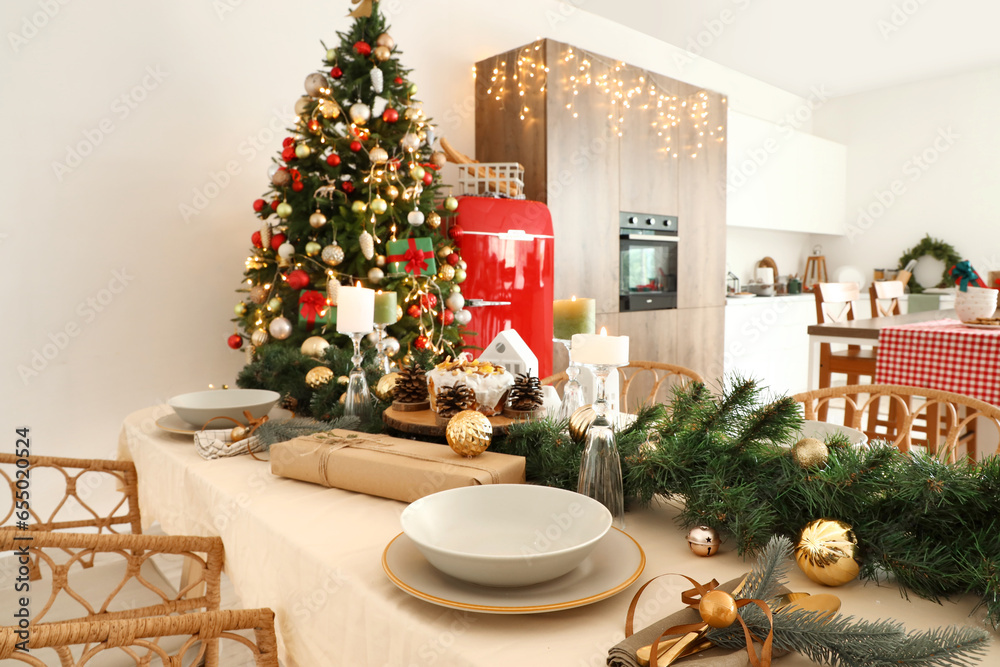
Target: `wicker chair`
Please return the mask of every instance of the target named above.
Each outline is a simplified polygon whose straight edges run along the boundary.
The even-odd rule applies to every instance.
[[[672,397],[672,392],[675,387],[683,387],[693,382],[705,383],[703,378],[693,370],[677,365],[648,361],[632,361],[626,366],[618,369],[621,377],[620,405],[623,412],[635,412],[640,404],[669,403]],[[566,372],[561,372],[543,379],[541,384],[555,386],[557,390],[561,389],[567,378]]]
[[[48,624],[31,627],[27,643],[30,653],[16,649],[23,638],[14,627],[0,627],[0,660],[12,660],[37,667],[49,664],[36,657],[37,653],[45,654],[44,648],[55,652],[62,667],[80,667],[91,664],[92,658],[106,652],[128,655],[128,664],[139,666],[159,664],[179,667],[182,663],[198,665],[207,647],[217,645],[219,640],[238,643],[248,648],[259,667],[279,667],[274,626],[274,613],[269,609],[229,610],[186,614],[179,616]],[[160,638],[183,638],[186,634],[188,638],[176,648],[167,649],[153,639]],[[254,641],[235,633],[242,630],[253,630]],[[78,647],[76,656],[71,652],[70,647]],[[196,656],[184,655],[197,652]]]
[[[967,457],[977,460],[977,418],[992,425],[1000,437],[1000,408],[968,396],[931,389],[892,385],[849,385],[815,390],[794,395],[793,399],[803,404],[805,419],[827,421],[820,416],[828,408],[840,408],[836,413],[845,415],[844,425],[858,429],[866,422],[865,412],[878,408],[881,397],[892,405],[894,418],[876,432],[867,432],[869,438],[888,440],[905,453],[913,446],[925,447],[928,452],[948,461],[957,461],[959,447],[965,446]],[[925,420],[928,427],[924,434],[915,433],[914,424],[918,419]],[[918,440],[915,436],[923,435],[926,439]]]

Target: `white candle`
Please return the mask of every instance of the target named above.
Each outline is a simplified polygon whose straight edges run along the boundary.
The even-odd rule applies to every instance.
[[[356,287],[340,286],[338,290],[337,330],[341,333],[371,332],[374,328],[374,290],[361,287],[359,283]]]
[[[627,365],[629,360],[629,338],[625,336],[608,336],[604,327],[602,327],[600,334],[573,334],[572,339],[572,358],[575,363],[598,365]]]

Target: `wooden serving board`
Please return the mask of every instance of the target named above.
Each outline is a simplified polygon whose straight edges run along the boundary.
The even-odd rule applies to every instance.
[[[436,413],[430,410],[403,412],[390,407],[383,412],[383,421],[390,427],[400,431],[417,435],[440,437],[445,437],[446,426],[437,424]],[[488,417],[495,433],[506,433],[507,429],[515,420],[498,415]]]

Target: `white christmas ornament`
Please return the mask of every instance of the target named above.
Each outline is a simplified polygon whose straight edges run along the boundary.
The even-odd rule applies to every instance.
[[[367,230],[362,232],[359,238],[359,244],[365,259],[370,260],[374,257],[374,240],[371,234]]]
[[[376,96],[376,97],[372,106],[372,112],[374,116],[381,116],[388,104],[388,100],[380,96]]]
[[[289,337],[292,332],[292,324],[286,317],[278,317],[270,322],[268,329],[271,335],[277,340],[283,340]]]
[[[472,318],[471,312],[463,309],[455,313],[454,317],[456,322],[463,326],[468,325]]]
[[[291,258],[294,254],[295,250],[293,244],[286,242],[280,245],[277,252],[280,257],[287,260]]]
[[[414,152],[419,148],[420,140],[418,136],[411,132],[407,132],[400,140],[400,144],[403,149],[410,152]]]
[[[370,282],[374,284],[379,284],[384,277],[384,273],[383,270],[377,267],[373,267],[368,270],[367,276]]]
[[[304,86],[307,93],[312,96],[317,96],[321,94],[326,90],[328,81],[326,75],[319,73],[314,73],[307,76],[304,83]]]
[[[371,70],[370,75],[372,83],[372,87],[375,93],[379,93],[383,92],[384,86],[384,81],[383,72],[376,66]]]
[[[377,146],[370,151],[369,156],[372,163],[378,165],[386,163],[389,158],[387,151],[383,147]]]
[[[352,122],[361,125],[365,124],[371,117],[371,109],[365,104],[359,102],[354,104],[350,107],[349,114]]]
[[[424,214],[420,210],[415,210],[408,213],[407,218],[408,223],[412,226],[419,226],[423,224],[425,220]]]
[[[452,293],[447,298],[445,302],[447,307],[454,312],[460,311],[464,308],[465,302],[464,296],[460,293]]]

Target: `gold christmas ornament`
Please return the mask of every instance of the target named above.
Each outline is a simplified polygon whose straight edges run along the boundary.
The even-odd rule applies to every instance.
[[[308,372],[305,379],[308,386],[314,389],[317,389],[326,385],[333,379],[334,375],[333,371],[329,368],[324,366],[317,366]]]
[[[378,62],[383,62],[389,59],[391,55],[391,49],[385,46],[380,45],[375,47],[372,51],[372,55]]]
[[[323,99],[319,102],[318,109],[322,116],[327,119],[333,119],[340,115],[340,108],[336,103],[330,100]]]
[[[849,582],[856,578],[859,572],[859,564],[856,558],[857,541],[851,526],[844,522],[832,519],[820,519],[811,522],[804,527],[794,550],[796,562],[806,576],[817,583],[829,586],[839,586]]]
[[[267,343],[269,338],[267,331],[263,329],[258,329],[253,332],[251,337],[251,341],[254,346],[258,347]]]
[[[267,300],[268,290],[260,285],[256,285],[251,288],[249,293],[250,299],[254,304],[261,305]]]
[[[443,168],[447,162],[447,158],[445,154],[439,151],[435,151],[431,156],[431,162],[439,169]]]
[[[336,242],[323,248],[321,255],[322,258],[325,263],[331,266],[339,265],[344,260],[344,251]]]
[[[706,557],[712,556],[719,552],[721,541],[719,534],[715,529],[708,526],[696,526],[689,531],[686,538],[692,552],[699,556]]]
[[[377,36],[375,43],[376,45],[385,47],[391,50],[395,46],[395,42],[393,38],[387,33],[382,33]]]
[[[317,229],[321,227],[327,223],[327,218],[322,212],[317,209],[314,213],[310,215],[309,223],[312,228]]]
[[[389,158],[388,152],[383,148],[379,146],[375,146],[369,153],[369,157],[372,163],[376,165],[380,165],[386,163]]]
[[[815,438],[803,438],[792,447],[792,456],[801,467],[806,468],[820,467],[821,468],[825,466],[829,457],[829,451],[826,445],[821,441]]]
[[[246,438],[248,430],[246,426],[240,425],[233,428],[230,433],[231,438],[233,442],[238,442]]]
[[[455,251],[449,246],[442,246],[438,251],[438,256],[442,259],[444,259]]]
[[[477,456],[488,449],[492,436],[492,425],[486,416],[475,410],[463,410],[454,415],[449,421],[446,428],[446,439],[450,447],[461,456],[470,457]]]
[[[387,260],[385,255],[379,254],[375,256],[374,260],[377,266],[381,268],[385,266]]]
[[[304,355],[314,358],[319,358],[323,357],[330,345],[326,339],[320,336],[311,336],[302,343],[300,350]]]
[[[578,443],[583,443],[591,425],[598,415],[591,405],[587,405],[579,408],[571,415],[569,422],[569,433],[572,439]]]
[[[444,281],[448,281],[452,280],[455,276],[455,270],[453,266],[445,264],[439,268],[438,275],[439,278]]]
[[[713,589],[702,596],[699,605],[699,613],[703,621],[708,625],[714,628],[725,628],[731,626],[736,620],[738,611],[735,599],[728,593],[717,589]]]
[[[400,373],[395,372],[384,375],[376,382],[375,392],[376,397],[383,401],[391,401],[393,397],[393,392]]]
[[[425,224],[432,229],[437,229],[441,224],[441,218],[439,214],[435,212],[432,212],[427,215],[426,219]]]

